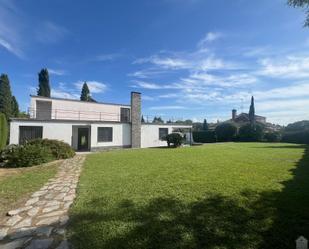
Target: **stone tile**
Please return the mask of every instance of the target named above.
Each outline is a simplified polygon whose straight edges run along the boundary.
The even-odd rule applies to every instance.
[[[22,220],[22,217],[18,215],[16,215],[12,217],[6,222],[7,227],[8,226],[13,226],[21,220]]]
[[[44,218],[56,216],[60,216],[64,214],[65,213],[67,212],[64,210],[60,210],[58,211],[50,212],[50,213],[43,215],[42,215],[37,218]]]
[[[69,249],[69,244],[67,240],[63,240],[65,241],[62,241],[58,247],[55,248],[57,249]]]
[[[10,239],[15,239],[24,237],[28,237],[32,235],[34,231],[34,228],[32,227],[28,227],[30,228],[20,228],[18,229],[14,232],[10,234]]]
[[[43,191],[38,191],[31,195],[31,197],[36,198],[34,197],[39,197],[47,193],[47,190]]]
[[[62,204],[59,202],[61,201],[54,200],[52,201],[47,201],[45,205],[45,207],[53,206]]]
[[[24,205],[29,206],[30,206],[34,204],[39,201],[39,198],[37,197],[30,199],[26,202],[26,204]]]
[[[55,233],[59,235],[64,235],[65,233],[65,229],[61,228],[59,228],[55,230]]]
[[[52,244],[53,240],[54,239],[50,238],[48,239],[36,239],[31,241],[30,245],[25,248],[27,249],[48,249],[51,244]]]
[[[34,230],[36,231],[34,231],[37,235],[41,236],[43,235],[47,237],[50,237],[51,233],[53,229],[53,227],[49,226],[45,227],[40,227]]]
[[[37,222],[36,224],[37,226],[42,225],[52,225],[58,222],[59,222],[59,217],[51,217],[47,218],[44,218]]]
[[[66,195],[66,193],[61,193],[59,194],[53,199],[58,200],[62,200]]]
[[[60,224],[61,226],[66,225],[69,219],[69,218],[66,214],[64,217],[63,215],[60,219]]]
[[[31,209],[27,212],[27,213],[30,217],[35,216],[38,212],[40,209],[39,207],[35,207]]]
[[[27,240],[28,239],[24,238],[22,239],[18,239],[11,242],[7,243],[3,245],[1,245],[1,249],[14,249],[22,247]]]
[[[26,211],[32,208],[31,206],[26,206],[28,207],[23,207],[18,209],[12,210],[7,213],[8,216],[13,216],[25,211]]]
[[[50,193],[44,196],[46,200],[47,199],[53,199],[55,195],[54,193]]]
[[[56,210],[60,208],[60,205],[53,205],[55,206],[50,206],[43,209],[42,212],[42,213],[46,213]]]
[[[31,218],[27,218],[21,221],[21,222],[14,226],[14,228],[15,228],[30,227],[32,223],[31,224],[32,220]]]
[[[7,231],[8,233],[9,228],[1,228],[0,231],[0,241],[7,236]]]
[[[66,196],[64,199],[64,201],[70,201],[74,200],[75,196],[75,194],[73,194]]]

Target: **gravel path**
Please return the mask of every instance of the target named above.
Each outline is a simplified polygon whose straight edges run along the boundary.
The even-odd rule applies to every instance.
[[[68,210],[74,199],[76,188],[81,170],[86,155],[76,155],[74,158],[63,161],[56,176],[48,181],[40,190],[32,194],[31,198],[18,209],[9,211],[6,219],[0,221],[0,249],[13,249],[17,248],[36,249],[56,249],[64,249],[69,248],[69,244],[66,239],[65,234],[65,227],[68,221]]]

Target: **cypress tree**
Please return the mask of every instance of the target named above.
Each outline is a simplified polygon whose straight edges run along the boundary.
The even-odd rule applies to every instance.
[[[9,79],[7,75],[6,74],[2,74],[0,77],[0,112],[4,114],[5,115],[7,120],[12,116],[12,96]]]
[[[254,125],[255,123],[255,111],[254,102],[254,98],[252,95],[251,102],[251,103],[249,111],[249,120],[251,125]]]
[[[0,113],[0,150],[4,148],[5,147],[7,143],[8,133],[8,125],[6,115],[4,113]]]
[[[39,87],[38,85],[37,95],[39,96],[50,97],[50,95],[51,89],[50,91],[49,74],[47,68],[43,69],[38,73]]]
[[[141,123],[145,123],[145,121],[143,115],[142,115],[141,119]]]
[[[19,115],[19,106],[17,101],[15,97],[16,96],[12,96],[12,117],[18,117]]]
[[[207,131],[208,129],[208,124],[206,119],[204,119],[203,125],[202,129],[203,127],[203,131]]]
[[[82,101],[90,101],[91,97],[90,96],[90,91],[86,82],[84,82],[84,85],[83,83],[80,99]]]

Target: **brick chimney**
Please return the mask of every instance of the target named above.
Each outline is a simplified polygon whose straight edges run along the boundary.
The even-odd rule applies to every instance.
[[[141,146],[141,93],[137,92],[131,92],[131,144],[132,148],[140,148]]]
[[[232,120],[235,120],[237,115],[237,111],[238,110],[234,109],[232,111]]]

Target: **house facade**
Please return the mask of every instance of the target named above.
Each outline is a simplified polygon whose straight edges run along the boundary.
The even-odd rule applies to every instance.
[[[39,96],[31,96],[29,112],[29,118],[25,119],[12,119],[10,126],[10,144],[23,144],[25,141],[37,138],[44,138],[61,140],[69,144],[77,151],[92,151],[101,150],[109,148],[141,148],[166,146],[166,142],[162,138],[168,134],[176,131],[184,133],[188,143],[192,142],[191,125],[171,124],[163,124],[141,123],[141,94],[137,92],[131,92],[131,104],[121,104],[103,103],[87,102],[76,100],[43,97]]]

